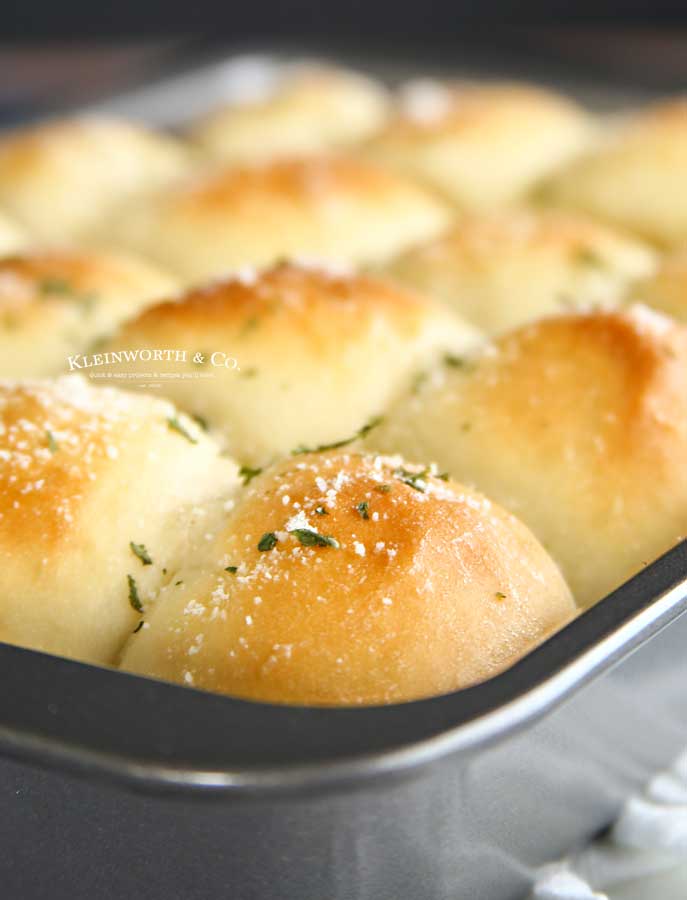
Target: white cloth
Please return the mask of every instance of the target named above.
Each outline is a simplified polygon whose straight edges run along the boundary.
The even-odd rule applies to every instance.
[[[655,777],[647,786],[643,794],[629,799],[608,836],[558,864],[548,866],[541,870],[532,894],[532,900],[687,900],[687,752],[676,763],[669,771]]]

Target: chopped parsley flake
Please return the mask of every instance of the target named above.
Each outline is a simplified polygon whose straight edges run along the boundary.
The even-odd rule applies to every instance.
[[[596,253],[588,247],[581,247],[576,250],[574,260],[577,264],[596,268],[600,268],[604,266],[604,260]]]
[[[391,485],[387,483],[382,483],[376,485],[374,489],[378,492],[383,494],[390,493],[392,489]]]
[[[248,466],[242,465],[239,470],[239,475],[243,480],[243,484],[245,485],[249,484],[251,480],[261,474],[263,470],[262,468],[253,468]]]
[[[142,628],[144,624],[145,624],[143,618],[138,624],[136,628],[134,629],[132,633],[135,634],[139,632]]]
[[[257,548],[260,551],[268,551],[274,548],[277,543],[277,535],[273,532],[268,532],[263,535],[258,543]]]
[[[136,582],[131,575],[127,575],[128,585],[128,597],[130,604],[135,611],[142,613],[143,611],[143,606],[140,599]]]
[[[415,473],[403,468],[399,468],[394,471],[394,474],[401,482],[422,493],[426,493],[427,483],[427,478],[430,473],[426,468],[419,472]]]
[[[167,424],[170,430],[176,431],[191,443],[196,444],[198,443],[197,439],[192,436],[179,420],[176,416],[167,419]]]
[[[289,533],[296,537],[303,546],[318,546],[322,547],[329,546],[335,548],[339,548],[339,542],[331,536],[322,535],[309,529],[295,529]]]
[[[369,513],[369,504],[367,501],[363,501],[356,506],[356,509],[360,515],[362,519],[367,520],[370,518]]]
[[[139,558],[144,566],[153,564],[153,561],[146,548],[143,544],[137,544],[133,542],[130,542],[130,548],[134,554]]]
[[[46,435],[48,447],[51,453],[56,453],[59,449],[59,445],[56,440],[53,434],[50,430],[46,430]]]
[[[325,507],[321,506],[319,506],[315,508],[315,514],[319,516],[325,516],[329,514]]]
[[[53,277],[49,277],[42,280],[39,286],[41,293],[46,294],[66,294],[71,293],[73,289],[69,282],[64,279]]]
[[[464,358],[451,354],[446,354],[443,358],[443,362],[446,366],[457,369],[462,368],[466,366],[466,362]]]
[[[313,447],[309,447],[305,445],[300,445],[292,451],[292,455],[300,455],[308,453],[315,453],[324,452],[329,450],[338,449],[365,437],[372,430],[382,423],[383,417],[377,416],[361,427],[353,436],[337,441],[331,443],[318,445]]]
[[[238,568],[236,565],[231,565],[226,567],[225,567],[224,571],[234,574],[237,572]]]

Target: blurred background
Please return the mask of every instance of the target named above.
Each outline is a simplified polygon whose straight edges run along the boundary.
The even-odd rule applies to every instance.
[[[318,4],[251,4],[251,10],[234,10],[231,3],[204,16],[201,4],[192,23],[175,11],[182,5],[172,3],[163,15],[155,17],[145,10],[127,18],[126,4],[118,4],[119,15],[104,9],[100,20],[76,15],[78,4],[55,4],[30,23],[28,8],[3,11],[4,22],[0,29],[0,123],[90,104],[101,99],[237,53],[261,51],[287,55],[324,55],[363,66],[371,60],[377,73],[394,78],[419,69],[429,73],[447,71],[542,79],[585,95],[585,100],[599,105],[687,89],[687,24],[668,8],[660,22],[642,19],[639,4],[625,4],[622,15],[589,17],[584,21],[567,15],[566,4],[548,3],[548,22],[511,24],[499,12],[510,4],[484,0],[480,17],[471,4],[423,4],[423,9],[380,3],[362,9],[351,3]],[[602,2],[597,13],[609,9]],[[554,11],[561,5],[558,21]]]

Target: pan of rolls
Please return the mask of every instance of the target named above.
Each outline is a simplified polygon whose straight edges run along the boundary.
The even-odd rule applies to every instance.
[[[535,868],[607,825],[627,793],[679,750],[687,734],[684,702],[687,578],[687,288],[687,100],[677,97],[603,116],[551,87],[504,81],[415,78],[393,86],[332,63],[271,63],[224,81],[225,100],[201,114],[188,105],[189,94],[203,100],[203,73],[175,80],[174,128],[155,127],[138,118],[91,112],[9,129],[0,135],[0,555],[0,746],[5,803],[1,877],[13,897],[340,900],[506,900],[524,896]],[[23,790],[44,799],[40,822],[20,800]],[[27,869],[28,843],[47,861],[38,874]]]

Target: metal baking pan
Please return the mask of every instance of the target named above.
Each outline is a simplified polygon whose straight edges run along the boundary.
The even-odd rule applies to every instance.
[[[495,679],[450,695],[392,706],[349,709],[298,708],[247,702],[141,678],[0,644],[0,899],[5,900],[204,900],[217,897],[229,900],[523,900],[536,868],[592,837],[612,820],[627,794],[675,757],[687,740],[687,615],[687,542],[679,545]],[[183,96],[188,112],[196,97],[209,98],[200,73],[108,105],[110,109],[145,116],[152,102],[160,121],[173,122]],[[168,96],[167,114],[157,101]]]

